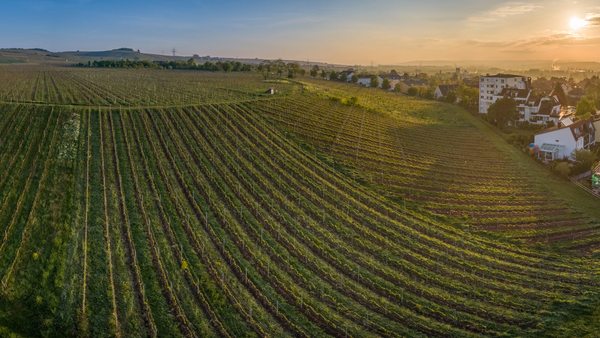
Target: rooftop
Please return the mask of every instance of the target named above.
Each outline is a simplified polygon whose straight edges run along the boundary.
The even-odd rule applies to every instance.
[[[449,91],[453,91],[457,89],[458,87],[458,85],[439,85],[438,87],[443,96],[447,96],[447,95]]]
[[[519,77],[520,78],[525,77],[521,75],[517,75],[505,74],[500,73],[496,75],[484,76],[481,77],[497,78],[515,78]]]
[[[572,133],[575,140],[577,140],[579,135],[583,129],[584,132],[594,132],[595,129],[592,123],[595,118],[591,117],[590,118],[577,121],[567,126],[556,127],[557,126],[546,129],[537,133],[536,135],[539,135],[555,131],[557,130],[570,129]]]
[[[505,88],[503,88],[501,92],[497,95],[502,96],[509,96],[515,98],[526,98],[529,96],[530,90],[526,89],[521,89],[509,87]]]
[[[559,149],[564,149],[565,147],[565,145],[560,145],[543,143],[543,144],[540,148],[541,151],[550,152],[554,152]]]

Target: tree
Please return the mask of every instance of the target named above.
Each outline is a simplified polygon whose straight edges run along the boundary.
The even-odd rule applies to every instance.
[[[435,99],[434,93],[435,91],[434,87],[429,87],[424,95],[425,100],[426,99],[433,100]]]
[[[260,63],[257,69],[260,71],[265,80],[266,80],[273,69],[273,64],[272,62],[268,60],[264,60],[264,61]],[[206,67],[206,62],[205,65]]]
[[[228,72],[232,70],[233,69],[233,65],[232,64],[228,62],[225,62],[221,64],[221,66],[223,70],[223,71]]]
[[[488,114],[489,118],[496,121],[499,128],[505,128],[509,122],[513,122],[518,119],[519,119],[520,115],[517,109],[517,103],[513,98],[509,97],[499,99],[488,107]]]
[[[558,97],[560,102],[562,105],[566,105],[566,95],[562,87],[562,84],[559,82],[558,81],[555,85],[553,92],[553,94],[557,96]]]
[[[355,84],[357,83],[359,79],[357,75],[353,75],[351,78],[351,83]]]
[[[343,82],[347,82],[348,78],[348,73],[344,72],[345,73],[341,73],[339,77],[339,80]]]
[[[388,78],[384,78],[382,82],[382,89],[387,90],[391,89],[391,84],[389,79]]]
[[[455,103],[457,99],[457,95],[455,91],[450,90],[446,96],[446,102],[453,104]]]
[[[338,80],[338,78],[339,78],[337,73],[335,71],[331,71],[330,76],[329,74],[330,80]]]
[[[327,72],[324,70],[322,70],[320,75],[324,80],[327,76]]]
[[[428,88],[424,85],[420,85],[418,86],[417,87],[417,93],[419,96],[420,97],[424,97],[427,92]]]
[[[279,59],[272,63],[279,77],[281,77],[284,72],[287,68],[287,66],[285,62],[281,59]]]
[[[406,81],[410,79],[410,76],[406,71],[403,75],[404,80]]]
[[[188,58],[187,64],[188,68],[191,68],[195,67],[196,64],[194,59],[193,57],[189,59]]]
[[[407,94],[410,96],[415,96],[418,94],[418,90],[417,87],[413,86],[410,86],[407,91]]]
[[[574,161],[575,165],[573,167],[573,174],[576,175],[589,171],[596,162],[597,160],[597,153],[586,149],[575,149],[569,156],[570,160]]]
[[[379,81],[378,76],[374,75],[373,75],[370,80],[370,87],[376,88],[379,87]]]
[[[319,72],[318,69],[317,69],[314,68],[310,70],[310,76],[314,78],[315,77],[317,77]]]
[[[287,64],[286,67],[288,71],[288,78],[293,78],[297,75],[295,74],[300,74],[302,73],[302,69],[298,63],[296,62],[291,62]]]
[[[586,116],[589,117],[589,114],[597,112],[596,111],[596,107],[594,101],[591,100],[586,97],[584,97],[578,102],[575,115],[578,116],[585,118]]]
[[[397,71],[393,69],[390,71],[390,74],[394,75],[398,75]]]
[[[586,149],[577,149],[573,150],[569,157],[571,161],[582,163],[589,163],[590,167],[595,162],[597,158],[597,154],[596,153]]]
[[[403,83],[401,82],[397,82],[399,83],[396,83],[394,87],[394,91],[397,93],[401,93],[402,91],[402,87]]]

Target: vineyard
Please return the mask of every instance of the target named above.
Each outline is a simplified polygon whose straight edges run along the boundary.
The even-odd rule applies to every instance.
[[[278,80],[265,83],[259,76],[186,72],[17,67],[0,69],[0,228],[3,235],[0,250],[0,337],[379,337],[582,336],[598,330],[592,315],[598,307],[599,266],[596,258],[558,245],[594,247],[598,224],[593,213],[584,214],[514,165],[503,151],[453,106],[305,79],[305,83]],[[341,98],[356,96],[361,104],[347,104],[326,96],[334,94]],[[272,86],[279,92],[269,97],[260,94]]]

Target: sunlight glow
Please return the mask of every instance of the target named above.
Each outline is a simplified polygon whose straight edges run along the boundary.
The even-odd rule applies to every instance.
[[[575,17],[573,17],[570,22],[570,25],[572,29],[576,30],[586,26],[586,21],[583,19]]]

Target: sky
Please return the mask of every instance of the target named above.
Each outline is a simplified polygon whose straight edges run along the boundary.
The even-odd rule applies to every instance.
[[[239,0],[219,1],[184,0],[159,1],[69,0],[3,0],[0,13],[0,48],[44,48],[52,51],[105,50],[126,47],[137,49],[145,53],[170,54],[174,47],[179,55],[206,55],[228,57],[309,60],[352,65],[393,64],[417,60],[527,60],[600,61],[600,0],[534,0],[525,2],[478,0],[394,0],[243,1]]]

